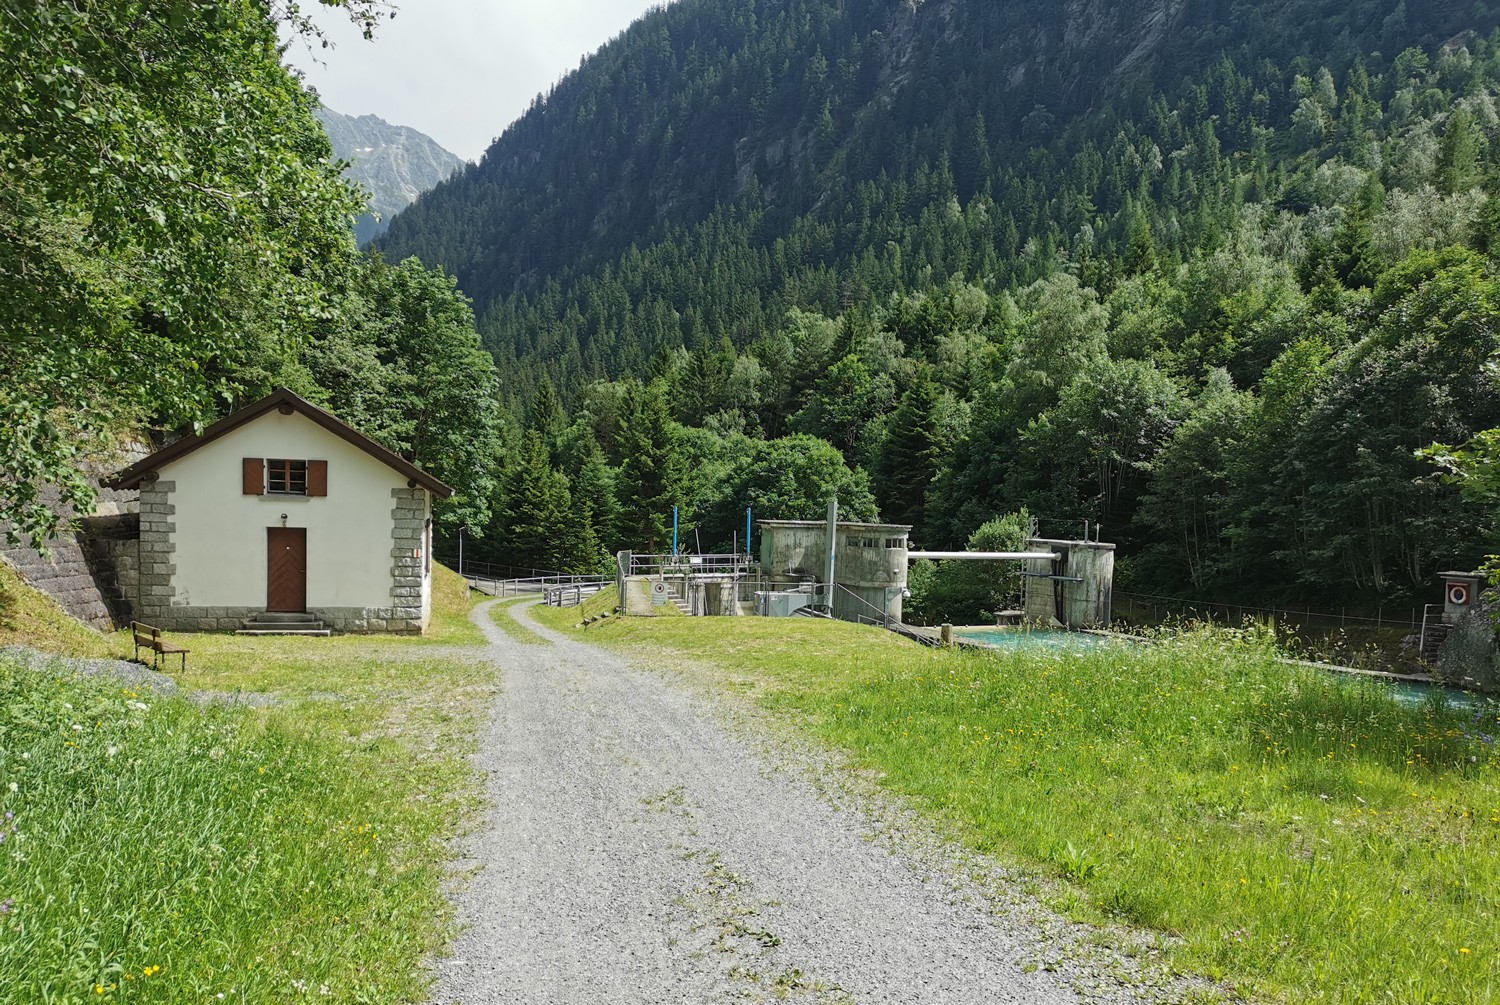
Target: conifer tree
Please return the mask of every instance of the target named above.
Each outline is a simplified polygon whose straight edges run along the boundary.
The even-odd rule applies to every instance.
[[[621,435],[623,462],[619,473],[617,498],[619,505],[617,537],[621,546],[647,553],[662,553],[671,546],[672,508],[679,500],[682,478],[681,462],[661,382],[632,386],[623,416]]]
[[[892,522],[912,525],[920,539],[925,530],[925,497],[928,485],[936,474],[938,429],[935,418],[937,391],[927,368],[922,368],[916,381],[902,397],[887,426],[885,441],[876,466],[878,499],[883,516]]]
[[[1453,194],[1468,190],[1477,180],[1477,170],[1480,138],[1472,116],[1465,108],[1459,107],[1451,114],[1439,148],[1437,171],[1437,187],[1446,194]]]
[[[526,428],[539,434],[548,451],[549,463],[556,465],[558,458],[558,437],[565,423],[563,414],[554,385],[550,378],[545,375],[541,378],[526,414]]]
[[[565,477],[551,467],[546,446],[537,430],[528,430],[523,436],[521,448],[502,479],[504,498],[501,513],[501,525],[494,542],[508,564],[523,568],[563,571],[557,568],[575,558],[569,547],[571,499]]]
[[[591,435],[584,439],[581,449],[581,462],[572,480],[574,502],[587,509],[588,521],[600,546],[611,553],[615,542],[615,530],[619,513],[616,497],[615,478],[596,439]]]

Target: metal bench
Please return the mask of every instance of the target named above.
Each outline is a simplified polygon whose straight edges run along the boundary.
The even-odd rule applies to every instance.
[[[132,621],[131,625],[134,637],[135,657],[139,661],[139,652],[143,649],[148,649],[154,652],[153,666],[160,667],[164,656],[174,654],[181,654],[181,670],[185,671],[186,656],[191,650],[163,641],[161,629],[138,622]]]

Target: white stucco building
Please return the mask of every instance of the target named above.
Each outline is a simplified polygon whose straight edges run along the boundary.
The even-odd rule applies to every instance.
[[[121,471],[109,484],[140,490],[138,582],[132,601],[138,620],[177,631],[237,629],[256,616],[306,614],[336,631],[421,633],[430,618],[431,584],[432,502],[452,495],[448,486],[299,396],[283,388],[194,435],[175,442]]]

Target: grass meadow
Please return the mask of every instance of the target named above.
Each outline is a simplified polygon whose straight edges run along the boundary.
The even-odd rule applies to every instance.
[[[1380,682],[1281,664],[1270,639],[1253,632],[1164,633],[1154,643],[1074,651],[938,651],[923,649],[879,630],[824,620],[622,619],[588,629],[589,641],[675,653],[711,667],[718,685],[749,694],[803,733],[844,751],[966,844],[1050,876],[1053,904],[1080,920],[1118,919],[1173,935],[1178,968],[1217,979],[1258,1000],[1328,1003],[1476,1003],[1500,1001],[1500,763],[1496,706],[1461,711],[1436,700],[1403,704]],[[543,622],[574,631],[579,611],[542,611]]]
[[[427,638],[249,638],[226,635],[172,635],[192,649],[186,674],[172,674],[184,688],[271,695],[272,705],[208,704],[132,690],[113,680],[72,678],[0,664],[0,1001],[17,1003],[422,1002],[428,982],[425,964],[449,931],[447,846],[481,796],[466,758],[494,687],[493,670],[453,647],[479,643],[462,580],[439,576],[433,631]],[[119,646],[118,636],[67,643],[61,628],[54,648],[92,656]]]

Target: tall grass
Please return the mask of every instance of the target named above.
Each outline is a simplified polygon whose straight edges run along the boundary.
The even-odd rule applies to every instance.
[[[178,683],[186,688],[272,692],[279,702],[267,708],[209,706],[0,662],[0,991],[0,1002],[389,1003],[423,1001],[427,981],[422,964],[445,936],[450,907],[443,893],[450,840],[479,796],[466,758],[493,682],[491,669],[407,638],[254,638],[202,634],[183,638],[194,652]],[[468,592],[448,588],[435,606],[438,637],[453,643],[479,634],[464,628]]]
[[[1177,964],[1257,994],[1294,1002],[1492,1002],[1500,996],[1500,765],[1492,739],[1500,729],[1495,706],[1478,713],[1450,708],[1439,700],[1404,705],[1382,683],[1282,665],[1266,637],[1211,631],[1163,637],[1156,645],[1055,652],[935,652],[886,644],[883,632],[825,623],[685,621],[623,622],[590,636],[673,648],[760,683],[758,698],[801,728],[845,750],[978,848],[1038,864],[1073,883],[1087,916],[1108,915],[1180,935]]]

